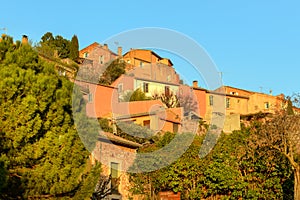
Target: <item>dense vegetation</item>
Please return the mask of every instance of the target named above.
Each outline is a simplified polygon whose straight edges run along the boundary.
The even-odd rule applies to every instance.
[[[272,148],[265,146],[263,148],[251,145],[256,139],[257,133],[266,127],[260,123],[256,122],[249,128],[245,128],[241,131],[236,131],[229,135],[222,134],[217,144],[209,155],[202,159],[199,156],[199,150],[203,140],[204,136],[196,136],[192,144],[184,154],[170,166],[152,172],[139,174],[131,174],[131,181],[135,184],[131,191],[136,194],[143,194],[151,198],[155,197],[159,191],[166,191],[181,192],[182,199],[237,199],[241,198],[246,199],[293,199],[293,167],[285,156],[279,152],[271,152]],[[168,132],[161,140],[140,149],[140,152],[151,152],[156,150],[167,144],[174,138],[174,134]],[[181,135],[183,141],[186,135]]]
[[[108,65],[103,73],[99,78],[99,83],[102,84],[106,85],[110,85],[116,80],[123,74],[125,73],[125,63],[119,59],[115,59]]]
[[[66,39],[59,35],[55,36],[50,32],[46,32],[42,37],[41,40],[37,46],[36,48],[38,49],[39,53],[43,55],[43,56],[50,57],[50,58],[55,57],[63,59],[65,58],[69,58],[75,61],[77,61],[77,60],[79,56],[79,46],[78,39],[76,35],[73,36],[71,40]]]
[[[51,64],[47,63],[40,59],[37,52],[28,44],[22,44],[18,41],[14,43],[12,38],[8,36],[3,36],[0,45],[0,123],[0,199],[47,198],[53,198],[57,197],[68,198],[83,195],[87,197],[91,195],[91,188],[88,190],[82,187],[86,185],[85,180],[90,179],[88,174],[89,168],[87,164],[89,153],[83,145],[76,131],[72,115],[72,106],[71,98],[73,89],[73,85],[70,81],[63,77],[58,76]],[[97,181],[93,182],[89,182],[89,187],[95,185]]]

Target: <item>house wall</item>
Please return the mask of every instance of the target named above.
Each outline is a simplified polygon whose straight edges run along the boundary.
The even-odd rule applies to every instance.
[[[112,107],[118,103],[118,97],[117,88],[107,86],[92,84],[87,84],[89,89],[89,93],[86,98],[88,100],[86,106],[87,117],[91,117],[100,118],[107,115],[112,112],[113,108]]]
[[[163,124],[162,128],[161,130],[165,132],[173,132],[173,133],[175,132],[174,128],[174,124],[173,122],[165,121],[161,120],[161,124]],[[176,125],[178,126],[178,132],[180,132],[181,125],[180,124]]]
[[[128,200],[131,195],[130,190],[132,186],[131,185],[129,181],[129,176],[126,172],[133,163],[136,156],[136,150],[132,148],[124,147],[126,146],[116,145],[108,142],[102,141],[98,141],[94,150],[92,154],[96,160],[101,162],[102,166],[102,174],[106,176],[109,176],[111,172],[110,170],[111,166],[111,162],[114,162],[119,164],[119,168],[118,172],[120,179],[118,190],[121,196],[122,196],[122,200]]]
[[[240,128],[240,114],[229,114],[231,115],[226,115],[224,123],[223,131],[229,133],[235,130],[240,130],[241,126]]]
[[[206,93],[206,111],[205,115],[204,120],[210,122],[212,117],[212,113],[214,112],[217,113],[221,113],[226,114],[226,109],[225,105],[226,101],[226,97],[224,95],[215,93],[212,93],[208,91]],[[213,105],[210,104],[210,96],[214,97],[213,98]]]
[[[200,116],[200,117],[204,118],[206,114],[207,106],[206,93],[207,92],[203,90],[193,89],[193,92],[196,97],[196,99],[198,106],[198,112],[197,112]]]
[[[248,98],[244,98],[237,96],[228,96],[227,94],[226,99],[229,99],[229,105],[228,109],[226,106],[226,113],[228,114],[232,114],[236,113],[241,114],[248,114],[248,103],[249,99]],[[226,105],[226,100],[225,103]]]
[[[136,67],[140,67],[140,63],[141,61],[146,64],[147,63],[154,63],[158,62],[160,58],[153,54],[152,53],[150,50],[136,49],[132,50],[131,50],[124,55],[123,58],[123,59],[125,62],[135,66]]]
[[[143,91],[145,92],[143,89],[143,87],[144,83],[148,83],[148,92],[146,92],[147,97],[148,96],[151,97],[156,94],[164,94],[165,92],[165,87],[168,86],[170,90],[170,95],[171,93],[176,94],[179,88],[179,85],[174,85],[166,83],[155,82],[146,80],[141,80],[135,79],[134,84],[134,90],[135,90],[139,88]]]
[[[91,72],[92,73],[97,73],[97,76],[99,76],[104,72],[106,68],[110,63],[111,62],[117,58],[118,58],[118,55],[109,50],[107,46],[102,46],[98,43],[94,43],[89,46],[79,51],[79,56],[80,58],[84,58],[89,60],[89,62],[84,62],[79,66],[82,68],[88,68]],[[87,53],[87,56],[84,55]],[[91,64],[90,62],[92,62],[92,66]]]
[[[255,93],[249,97],[249,105],[248,103],[249,113],[251,114],[259,112],[265,112],[276,113],[274,112],[279,111],[283,108],[284,104],[284,95],[274,96],[261,93]],[[266,107],[266,103],[270,104],[269,105],[269,108]]]
[[[98,64],[103,65],[108,62],[117,58],[119,56],[110,50],[109,51],[108,46],[104,45],[103,46],[97,43],[94,43],[89,46],[79,51],[79,57],[81,58],[86,58],[92,60],[94,64]],[[103,56],[103,62],[101,63],[99,58],[101,57],[99,56]],[[85,57],[85,53],[88,53],[88,55],[89,56]]]
[[[224,86],[223,91],[225,91],[226,94],[231,94],[241,96],[248,97],[253,94],[253,92],[241,89],[228,86]]]
[[[135,77],[141,79],[145,79],[152,80],[158,82],[163,82],[175,84],[179,84],[180,80],[180,78],[173,67],[164,64],[158,63],[148,63],[150,64],[146,64],[141,67],[139,66],[127,71],[127,74]]]

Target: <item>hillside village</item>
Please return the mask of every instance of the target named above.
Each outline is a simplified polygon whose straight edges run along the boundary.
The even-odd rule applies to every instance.
[[[249,125],[252,119],[260,119],[265,120],[270,116],[285,112],[289,104],[289,100],[282,94],[275,95],[256,92],[229,86],[223,86],[214,90],[210,90],[200,87],[197,80],[193,80],[193,85],[184,84],[174,67],[174,63],[168,58],[164,58],[153,51],[148,49],[132,49],[124,53],[122,47],[118,47],[117,52],[113,52],[107,45],[95,42],[90,45],[78,51],[78,58],[74,59],[67,58],[61,59],[56,55],[52,56],[39,52],[39,57],[43,60],[53,64],[57,73],[60,77],[66,77],[79,88],[85,101],[85,113],[88,118],[96,119],[104,125],[97,138],[95,146],[90,156],[91,165],[101,162],[102,175],[111,179],[109,186],[111,190],[105,198],[110,200],[123,199],[146,199],[146,195],[131,193],[133,188],[128,170],[134,164],[139,149],[148,145],[153,141],[147,140],[149,135],[162,135],[170,133],[177,134],[192,133],[199,136],[204,136],[208,130],[216,129],[221,132],[229,135],[235,131],[241,130],[243,126]],[[180,199],[180,192],[168,191],[160,191],[158,195],[160,199]],[[132,134],[132,129],[136,132],[143,132],[145,137],[141,139]],[[28,37],[24,35],[21,41],[22,45],[28,44]],[[300,114],[300,108],[292,107],[294,114]],[[219,119],[217,125],[215,119]],[[110,68],[111,72],[106,72]]]
[[[115,115],[124,120],[134,122],[143,126],[147,126],[154,130],[158,130],[157,124],[150,120],[150,116],[144,117],[145,112],[150,112],[149,108],[155,105],[164,106],[168,115],[167,121],[172,122],[172,126],[161,127],[163,131],[180,132],[180,122],[183,117],[192,114],[195,118],[200,119],[209,124],[211,119],[215,102],[220,97],[224,98],[224,110],[223,114],[226,115],[223,131],[228,132],[240,129],[240,119],[260,113],[270,114],[274,114],[286,108],[287,102],[283,94],[276,95],[250,91],[244,89],[228,86],[224,86],[212,91],[198,86],[198,81],[194,79],[192,87],[181,83],[180,77],[174,69],[172,61],[167,58],[163,58],[151,50],[139,49],[132,49],[124,54],[122,54],[122,48],[118,47],[118,53],[112,52],[107,45],[101,45],[96,42],[79,51],[79,57],[85,61],[79,68],[88,68],[89,70],[102,72],[107,66],[105,64],[112,60],[116,59],[125,64],[126,73],[122,75],[110,85],[96,84],[88,80],[82,81],[78,77],[75,82],[84,88],[88,88],[89,93],[87,95],[88,102],[87,106],[88,110],[88,115],[97,118],[110,118]],[[161,102],[153,100],[134,102],[129,102],[127,106],[134,105],[135,110],[130,109],[128,114],[133,116],[125,117],[121,110],[118,114],[118,105],[123,103],[122,98],[128,92],[140,89],[150,99],[156,96],[170,97],[169,102],[174,98],[178,101],[191,101],[194,106],[167,106]],[[171,113],[177,116],[179,120],[171,121]],[[296,113],[298,109],[294,107]],[[117,102],[113,105],[111,102]],[[115,106],[116,112],[114,110]]]
[[[276,95],[266,94],[228,86],[224,86],[212,91],[198,86],[198,81],[194,80],[191,86],[183,84],[174,68],[171,60],[160,56],[151,50],[143,49],[131,49],[125,53],[122,52],[122,47],[118,47],[118,52],[112,52],[106,44],[102,45],[96,42],[78,51],[81,61],[80,68],[86,68],[99,76],[103,73],[109,62],[116,59],[125,65],[126,72],[109,85],[98,84],[96,80],[83,80],[79,77],[75,78],[75,83],[81,87],[87,101],[87,116],[100,119],[104,118],[109,120],[110,124],[116,123],[118,121],[137,124],[157,132],[165,132],[182,133],[187,132],[186,123],[186,119],[198,122],[199,121],[209,125],[213,116],[218,109],[224,117],[224,124],[221,128],[223,132],[230,133],[235,130],[240,130],[242,121],[245,123],[255,116],[261,115],[265,117],[283,111],[287,106],[287,101],[283,94]],[[125,142],[124,138],[120,138],[109,133],[105,133],[109,139],[114,138],[114,143],[122,146],[127,150],[123,153],[115,150],[102,140],[93,153],[93,159],[99,160],[107,166],[111,166],[111,171],[108,167],[106,170],[107,175],[113,172],[113,164],[119,169],[127,169],[126,165],[130,166],[134,160],[129,160],[125,163],[123,157],[126,157],[126,152],[131,152],[136,149],[142,144]],[[123,97],[126,93],[141,90],[150,100],[145,100],[124,102]],[[119,188],[120,196],[116,195],[112,198],[117,199],[121,197],[125,200],[130,188],[126,173],[122,172],[124,178],[121,180]],[[106,161],[101,160],[99,152],[102,144],[109,152],[118,152],[113,155],[109,155]],[[179,104],[170,105],[163,101],[165,96],[168,102],[179,101]],[[201,134],[201,130],[196,124],[193,130],[197,130],[197,134]],[[294,107],[294,113],[300,110]],[[121,162],[123,166],[119,166]]]

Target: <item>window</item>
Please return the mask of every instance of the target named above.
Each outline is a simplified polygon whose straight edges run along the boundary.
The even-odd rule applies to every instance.
[[[118,193],[118,189],[119,183],[118,185],[119,171],[119,163],[113,162],[111,162],[111,190],[113,194],[118,194],[119,192]]]
[[[93,94],[89,93],[88,96],[88,102],[92,102],[93,100]]]
[[[149,92],[149,83],[145,83],[144,81],[143,86],[143,90],[146,94],[147,93]]]
[[[178,124],[173,123],[173,133],[177,133],[178,131]]]
[[[150,130],[150,120],[144,120],[143,122],[143,126],[149,128]]]
[[[103,64],[104,62],[104,56],[102,55],[100,56],[99,57],[99,64]]]
[[[85,52],[83,55],[84,58],[87,58],[88,56],[88,52]]]
[[[265,102],[264,105],[265,105],[265,109],[269,109],[269,102]]]
[[[210,95],[209,98],[209,105],[212,106],[213,106],[213,95]]]
[[[230,92],[230,94],[234,95],[238,95],[238,92]]]
[[[123,91],[123,83],[119,83],[121,84],[118,84],[118,93],[122,93]]]
[[[165,96],[169,96],[170,94],[170,90],[169,86],[165,86]]]
[[[143,63],[144,62],[140,61],[140,67],[143,67]]]
[[[230,99],[228,98],[226,98],[226,108],[230,108]]]

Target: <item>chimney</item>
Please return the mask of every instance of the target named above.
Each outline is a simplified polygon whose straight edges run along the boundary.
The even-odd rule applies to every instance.
[[[22,38],[22,44],[28,44],[28,36],[27,35],[23,35]]]
[[[193,86],[194,88],[198,88],[198,81],[196,80],[193,81]]]
[[[108,45],[106,44],[104,44],[103,47],[105,50],[108,50]]]
[[[121,57],[122,57],[122,47],[118,47],[118,56]]]

